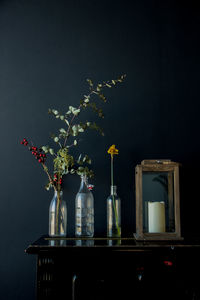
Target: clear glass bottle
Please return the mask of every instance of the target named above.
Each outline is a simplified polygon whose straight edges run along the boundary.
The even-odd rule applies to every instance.
[[[111,192],[110,196],[107,199],[107,236],[110,237],[121,237],[121,201],[118,195],[117,194],[117,186],[111,186]]]
[[[92,192],[88,189],[88,185],[87,176],[82,174],[81,178],[81,182],[80,187],[75,199],[75,235],[79,237],[93,237],[94,233],[94,200]]]
[[[61,191],[59,192],[55,191],[54,194],[53,198],[50,204],[49,211],[49,236],[54,237],[59,237],[66,236],[67,232],[67,209],[66,202],[62,199],[63,195],[63,192]]]

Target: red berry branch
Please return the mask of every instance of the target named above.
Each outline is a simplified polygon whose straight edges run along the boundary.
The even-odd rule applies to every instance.
[[[38,162],[42,164],[44,170],[47,174],[49,179],[50,184],[54,187],[55,190],[57,190],[57,187],[62,185],[62,178],[61,176],[58,180],[58,175],[56,174],[54,175],[54,179],[52,179],[51,175],[49,173],[47,168],[45,164],[47,158],[45,153],[42,152],[44,151],[40,148],[33,146],[28,146],[29,145],[29,143],[25,137],[21,142],[22,145],[27,146],[29,150],[30,150],[32,154]]]
[[[28,142],[25,137],[21,142],[22,145],[27,146],[28,144]]]
[[[62,182],[62,178],[61,176],[59,180],[58,178],[58,174],[54,174],[54,181],[57,185],[59,183],[61,186]]]
[[[45,163],[46,159],[46,154],[42,153],[43,151],[43,150],[34,146],[29,146],[29,150],[30,150],[33,156],[35,156],[35,157],[38,161],[40,163]],[[26,146],[30,145],[29,144],[26,138],[24,138],[21,142],[22,145]]]

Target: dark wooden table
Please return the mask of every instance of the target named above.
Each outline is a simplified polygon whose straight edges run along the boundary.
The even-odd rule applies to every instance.
[[[124,299],[188,299],[192,300],[200,299],[200,240],[194,239],[191,241],[143,241],[137,242],[134,238],[128,237],[121,238],[120,240],[101,237],[81,239],[72,237],[53,239],[43,235],[40,239],[28,246],[25,252],[29,254],[35,254],[37,258],[36,299],[69,299],[76,300],[80,299],[95,300],[104,300],[108,299],[113,300]]]

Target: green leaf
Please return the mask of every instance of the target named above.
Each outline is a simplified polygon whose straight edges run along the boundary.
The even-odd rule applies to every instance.
[[[58,137],[55,137],[54,140],[56,143],[60,140],[59,139]]]
[[[51,148],[50,147],[49,152],[51,155],[54,155],[54,150]]]
[[[85,99],[84,100],[85,103],[89,103],[89,99],[87,98]]]
[[[73,136],[77,136],[78,134],[78,125],[76,124],[77,125],[73,125],[72,128],[72,134]]]
[[[76,109],[71,112],[76,116],[80,113],[80,109]]]
[[[77,144],[77,140],[74,140],[73,144],[76,146]]]
[[[66,122],[69,127],[69,122],[66,118],[64,121]]]
[[[48,153],[49,149],[49,146],[43,146],[41,147],[44,152],[47,153]]]
[[[106,83],[106,86],[110,88],[112,87],[110,84]]]
[[[64,120],[64,115],[61,115],[60,118],[62,120]]]
[[[66,130],[64,128],[60,128],[59,131],[62,133],[66,133]]]
[[[78,109],[72,106],[69,106],[69,111],[73,113],[73,111],[77,110]]]
[[[77,174],[79,175],[83,174],[84,170],[84,167],[80,166],[77,170]]]
[[[49,190],[52,186],[52,185],[49,181],[49,183],[45,185],[45,188],[48,192]]]
[[[84,132],[84,130],[79,124],[78,127],[78,132]]]
[[[52,109],[52,113],[55,115],[58,115],[58,111],[54,109]]]
[[[85,162],[87,160],[87,156],[86,154],[83,158],[83,162]]]
[[[91,79],[87,79],[87,81],[90,87],[92,88],[93,87],[93,83]]]
[[[96,89],[99,93],[101,90],[101,89],[98,85]]]

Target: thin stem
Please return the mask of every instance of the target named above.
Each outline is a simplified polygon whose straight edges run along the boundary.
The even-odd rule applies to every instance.
[[[56,211],[56,226],[55,231],[56,235],[59,235],[59,213],[60,209],[61,201],[60,191],[57,191],[57,196]]]
[[[112,187],[114,184],[113,181],[114,183],[113,176],[113,156],[111,153],[111,183]]]
[[[120,230],[118,222],[118,216],[116,208],[114,194],[112,193],[113,206],[115,217],[115,221],[117,229],[118,236],[120,236]],[[111,154],[111,185],[114,186],[113,171],[113,154]]]
[[[56,192],[57,190],[55,184],[51,176],[48,171],[48,169],[44,163],[42,163],[43,168],[47,175],[50,183],[53,187]]]

